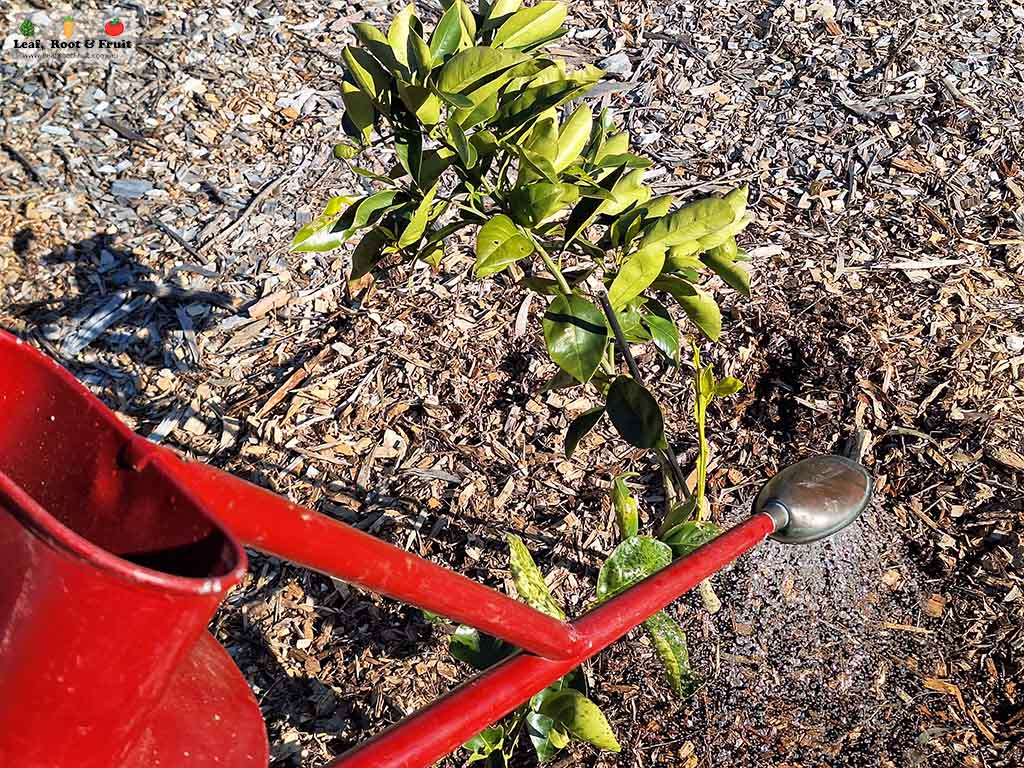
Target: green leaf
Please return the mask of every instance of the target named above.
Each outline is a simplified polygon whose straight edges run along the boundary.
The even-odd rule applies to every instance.
[[[488,759],[492,753],[502,751],[506,734],[503,726],[497,725],[488,728],[475,736],[464,744],[463,748],[471,753],[466,764],[472,764],[479,761]]]
[[[345,107],[345,115],[355,130],[358,139],[364,143],[368,141],[374,126],[376,111],[372,100],[356,86],[344,80],[341,87],[341,97]]]
[[[592,110],[589,105],[583,104],[576,109],[560,128],[557,143],[557,151],[552,163],[556,171],[562,171],[577,159],[589,140],[593,122]]]
[[[663,418],[657,402],[644,386],[627,376],[618,376],[612,383],[607,396],[607,410],[612,422],[624,439],[632,445],[642,448],[654,448],[664,442],[664,429]]]
[[[661,276],[654,282],[653,287],[659,290],[664,290],[671,294],[679,304],[692,322],[711,340],[715,341],[719,338],[721,331],[721,314],[718,306],[711,295],[682,279],[670,276]]]
[[[534,227],[560,211],[571,201],[575,200],[575,189],[572,185],[544,182],[531,182],[511,190],[509,201],[516,222],[527,227]]]
[[[403,63],[398,61],[392,48],[383,33],[371,24],[363,22],[353,23],[353,31],[358,39],[381,64],[394,75],[399,78],[408,79],[408,67]]]
[[[347,141],[343,141],[334,145],[332,154],[335,158],[345,160],[351,159],[357,156],[361,150],[359,146]]]
[[[352,262],[351,280],[356,280],[370,273],[383,256],[383,252],[388,240],[385,234],[378,227],[368,231],[362,238],[353,251]]]
[[[522,48],[547,38],[559,29],[566,17],[567,11],[566,6],[552,0],[546,0],[534,6],[520,9],[499,27],[492,44],[496,48]]]
[[[552,695],[544,703],[541,713],[551,718],[573,735],[599,748],[615,752],[620,751],[620,747],[604,715],[598,707],[581,693],[570,687]]]
[[[633,536],[620,543],[613,551],[602,567],[598,575],[597,596],[599,602],[603,602],[617,595],[670,564],[672,560],[672,550],[667,544],[647,536]]]
[[[463,625],[459,625],[449,639],[449,652],[457,659],[469,664],[479,670],[487,669],[516,651],[514,647],[488,635],[479,633],[476,629]]]
[[[399,97],[408,109],[426,126],[433,126],[439,122],[441,114],[441,103],[436,93],[423,86],[398,83],[398,89]]]
[[[507,266],[532,253],[534,249],[533,243],[520,231],[509,217],[499,213],[482,226],[477,234],[474,274],[478,277],[486,277],[503,271]]]
[[[466,168],[471,168],[476,164],[478,157],[476,149],[468,140],[464,132],[458,124],[450,121],[447,125],[448,133],[453,145]]]
[[[678,366],[680,353],[680,339],[677,326],[665,307],[653,299],[648,299],[645,308],[650,311],[643,316],[643,321],[651,331],[651,335],[656,347],[672,362]]]
[[[750,276],[748,270],[735,260],[738,253],[734,239],[730,238],[726,243],[711,249],[701,255],[700,260],[722,278],[730,287],[748,297],[750,296]]]
[[[542,322],[547,349],[552,360],[564,371],[581,383],[589,381],[600,364],[608,337],[603,312],[581,296],[573,295],[568,297],[557,296],[549,306]]]
[[[698,241],[709,234],[729,227],[736,219],[735,208],[724,199],[714,198],[707,198],[690,204],[656,221],[645,235],[642,244],[646,245],[653,242],[661,242],[667,247],[682,245],[689,242]]]
[[[457,53],[443,65],[438,82],[439,89],[448,93],[462,93],[470,89],[472,85],[481,81],[488,77],[504,71],[526,60],[527,56],[512,51],[483,47],[472,47]]]
[[[291,243],[291,251],[296,252],[317,252],[328,251],[338,247],[348,238],[344,232],[333,232],[332,228],[341,216],[342,209],[352,203],[354,199],[348,196],[337,196],[330,199],[322,214],[301,228],[295,235]]]
[[[709,522],[696,520],[689,520],[673,527],[660,537],[662,541],[671,547],[674,557],[684,557],[723,533],[720,527]]]
[[[425,231],[431,211],[432,202],[437,190],[436,183],[426,194],[417,207],[412,217],[400,236],[397,244],[399,248],[404,248],[419,241]]]
[[[517,592],[522,599],[533,608],[559,620],[565,620],[565,614],[551,594],[540,571],[536,565],[528,549],[518,536],[509,533],[507,540],[509,547],[509,561],[513,579]]]
[[[409,67],[409,37],[414,28],[418,27],[419,23],[415,16],[415,8],[414,4],[409,4],[395,16],[390,26],[387,37],[387,41],[397,61],[406,67]]]
[[[724,397],[729,396],[738,392],[743,388],[743,382],[733,377],[726,377],[716,383],[714,391],[716,397]]]
[[[525,719],[527,736],[530,740],[537,755],[538,761],[543,764],[554,758],[557,754],[568,742],[568,736],[558,727],[553,719],[537,712],[530,712]]]
[[[637,502],[624,482],[627,477],[635,476],[635,473],[626,473],[615,477],[613,481],[612,497],[613,507],[620,533],[623,539],[628,539],[637,535],[639,522]]]
[[[424,155],[422,134],[417,130],[412,131],[402,131],[395,139],[395,149],[399,162],[417,185],[422,184],[421,173]]]
[[[454,94],[446,93],[440,90],[434,89],[434,93],[443,101],[449,105],[458,109],[471,109],[474,103],[468,98],[460,94]]]
[[[665,258],[665,248],[658,242],[637,251],[626,259],[612,283],[609,290],[609,300],[614,308],[619,309],[634,299],[650,286],[662,271]]]
[[[606,410],[602,405],[589,410],[578,416],[572,421],[567,429],[565,440],[565,458],[571,458],[582,438],[592,430],[600,420]]]
[[[411,30],[408,37],[408,56],[410,66],[416,75],[418,82],[425,82],[433,67],[433,56],[429,47],[421,35],[415,30]]]
[[[447,9],[440,19],[431,36],[429,49],[432,55],[432,63],[439,64],[448,56],[458,51],[462,42],[463,26],[460,7],[461,3],[456,1]]]
[[[644,171],[637,169],[628,172],[617,181],[611,190],[614,200],[605,202],[602,206],[600,212],[610,216],[618,215],[632,206],[643,203],[650,199],[651,190],[643,185]]]
[[[697,679],[690,666],[685,634],[680,626],[662,610],[646,620],[643,624],[653,643],[661,661],[669,682],[674,692],[679,695],[689,692],[695,686]]]
[[[386,95],[390,87],[391,77],[369,53],[362,49],[347,45],[343,50],[342,54],[345,65],[358,87],[379,106],[384,106]]]
[[[518,10],[521,6],[522,0],[495,0],[486,13],[481,13],[488,21],[503,20]],[[494,24],[483,28],[487,29],[492,29],[499,25]],[[481,5],[481,11],[483,12],[483,8]]]
[[[524,277],[519,283],[535,292],[551,296],[558,295],[561,289],[557,281],[553,279],[532,275]],[[593,271],[593,267],[563,271],[563,277],[569,285],[573,287],[585,281]]]
[[[566,222],[564,242],[566,246],[580,235],[593,220],[596,216],[600,208],[605,202],[599,198],[584,197],[575,205]],[[624,168],[618,168],[601,181],[601,187],[607,190],[611,189],[624,172]]]

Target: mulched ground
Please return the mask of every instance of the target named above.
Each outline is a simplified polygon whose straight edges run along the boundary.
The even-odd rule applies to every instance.
[[[1024,81],[1024,10],[1004,3],[689,2],[648,4],[575,3],[561,53],[577,62],[609,60],[621,87],[604,95],[663,173],[656,184],[685,198],[750,183],[757,220],[742,236],[753,258],[754,299],[738,302],[723,294],[726,332],[705,356],[747,386],[712,413],[712,504],[723,523],[742,516],[761,482],[779,467],[814,452],[842,450],[851,437],[878,481],[878,501],[860,523],[834,540],[800,550],[767,545],[714,580],[725,608],[712,617],[689,595],[675,606],[705,685],[686,701],[671,700],[645,642],[620,643],[587,666],[587,677],[625,747],[618,757],[574,747],[559,766],[1015,766],[1024,763],[1022,533],[1024,518],[1024,184],[1020,139]],[[389,18],[399,6],[266,0],[237,13],[170,5],[144,19],[149,41],[127,64],[30,70],[4,62],[0,170],[0,322],[60,359],[137,430],[494,586],[506,587],[504,535],[523,535],[571,615],[589,603],[599,564],[615,543],[606,483],[614,472],[637,469],[647,517],[658,513],[658,486],[649,462],[606,432],[588,438],[571,462],[559,453],[564,426],[591,402],[575,393],[541,391],[553,371],[537,341],[540,311],[506,278],[473,282],[466,253],[454,249],[437,275],[424,268],[390,276],[353,297],[344,285],[345,254],[290,255],[287,240],[332,194],[361,188],[329,158],[340,120],[338,53],[353,20]],[[445,633],[411,609],[256,554],[245,586],[231,595],[212,626],[251,681],[268,722],[274,766],[314,766],[427,702],[468,673],[445,652]],[[659,383],[681,459],[692,464],[689,382],[648,355],[640,364]]]

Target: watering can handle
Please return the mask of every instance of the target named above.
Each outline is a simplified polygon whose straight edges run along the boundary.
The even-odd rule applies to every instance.
[[[292,503],[268,491],[201,463],[184,461],[172,452],[138,436],[130,442],[122,459],[130,466],[139,470],[145,462],[157,462],[200,502],[209,513],[244,544],[344,581],[464,623],[548,659],[571,659],[588,646],[571,624],[557,620],[503,594],[310,509]]]

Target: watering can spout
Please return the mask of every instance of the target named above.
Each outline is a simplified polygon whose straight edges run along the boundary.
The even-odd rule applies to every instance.
[[[836,455],[821,455],[805,459],[782,470],[767,482],[754,502],[754,512],[768,514],[775,522],[775,531],[770,538],[784,543],[797,544],[809,543],[831,536],[851,524],[867,507],[871,501],[873,484],[871,476],[863,466],[845,457]]]

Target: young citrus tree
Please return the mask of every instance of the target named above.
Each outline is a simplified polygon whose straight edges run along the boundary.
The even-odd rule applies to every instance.
[[[644,179],[651,161],[631,151],[628,133],[616,127],[607,109],[596,115],[584,97],[604,73],[590,64],[574,70],[543,49],[564,33],[565,5],[548,0],[523,8],[519,0],[482,0],[474,11],[462,0],[443,0],[445,10],[429,35],[410,4],[395,17],[386,33],[365,22],[353,25],[359,44],[344,48],[343,125],[350,138],[334,146],[335,155],[378,187],[372,194],[331,198],[320,216],[297,232],[292,244],[295,251],[327,251],[354,240],[350,279],[419,259],[438,268],[448,251],[472,247],[478,279],[509,272],[522,288],[539,293],[548,304],[541,325],[547,351],[559,370],[552,387],[588,386],[604,403],[572,420],[565,437],[566,457],[606,415],[625,442],[653,452],[662,467],[670,499],[679,491],[685,498],[671,504],[658,538],[639,535],[636,504],[621,478],[614,482],[613,495],[622,541],[601,570],[596,599],[604,601],[713,537],[719,530],[708,522],[703,492],[707,461],[704,416],[711,397],[732,394],[740,385],[734,378],[719,382],[697,362],[698,488],[691,494],[667,439],[658,402],[642,381],[629,345],[650,343],[675,366],[680,359],[679,313],[711,342],[721,333],[721,313],[704,280],[713,273],[742,294],[749,295],[749,276],[734,236],[748,223],[746,188],[677,205],[671,196],[654,196]],[[617,747],[599,710],[566,680],[518,712],[516,724],[487,729],[469,747],[478,760],[507,754],[520,725],[528,729],[541,760],[551,756],[574,735],[606,748]],[[662,612],[645,623],[675,691],[683,693],[692,681],[682,629]],[[523,544],[510,540],[512,569],[520,597],[555,616],[561,613]],[[466,661],[493,661],[495,646],[470,629],[457,630],[452,649]],[[390,171],[382,176],[353,163],[359,153],[371,145],[395,155]]]

